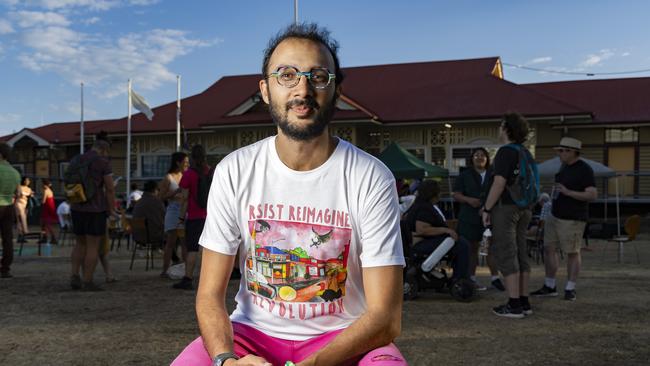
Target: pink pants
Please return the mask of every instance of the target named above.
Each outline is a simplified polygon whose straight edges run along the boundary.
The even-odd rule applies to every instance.
[[[262,357],[275,366],[284,366],[286,361],[290,360],[296,363],[301,361],[325,346],[334,339],[341,330],[326,333],[320,336],[303,341],[297,341],[285,340],[269,336],[249,326],[233,322],[234,340],[234,352],[241,357],[251,354]],[[391,344],[378,348],[345,364],[347,365],[374,366],[397,366],[408,365],[395,345]],[[177,358],[172,362],[171,366],[210,366],[212,361],[205,348],[201,336],[189,344]]]

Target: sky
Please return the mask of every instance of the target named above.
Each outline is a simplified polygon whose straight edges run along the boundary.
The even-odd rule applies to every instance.
[[[55,122],[78,121],[80,117],[80,83],[84,82],[84,120],[120,118],[127,114],[127,79],[133,79],[133,88],[153,107],[176,100],[176,75],[182,75],[181,96],[186,97],[200,93],[223,76],[260,73],[263,51],[270,37],[294,20],[294,0],[253,0],[227,1],[205,0],[0,0],[0,136]],[[434,1],[331,0],[327,1],[299,0],[298,17],[300,21],[316,22],[328,28],[341,47],[339,56],[343,67],[500,56],[504,63],[538,69],[581,74],[572,75],[530,70],[505,65],[505,78],[516,83],[543,82],[611,77],[650,77],[650,71],[618,75],[597,75],[601,73],[624,72],[650,69],[650,0],[523,1],[444,0]]]

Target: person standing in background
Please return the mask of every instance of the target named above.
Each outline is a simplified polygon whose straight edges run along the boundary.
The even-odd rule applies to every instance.
[[[2,241],[2,259],[0,262],[0,278],[9,278],[13,277],[11,274],[10,269],[13,259],[13,226],[15,219],[15,194],[20,184],[20,175],[17,170],[10,165],[8,161],[11,154],[11,147],[5,143],[0,143],[0,237]]]
[[[40,243],[46,243],[48,242],[54,245],[58,243],[52,226],[58,223],[58,219],[52,186],[51,182],[49,178],[42,178],[43,194],[40,219],[41,227],[41,234]]]
[[[492,178],[489,155],[485,148],[480,147],[473,150],[471,157],[471,163],[470,167],[461,172],[454,184],[453,191],[453,198],[461,204],[458,219],[458,225],[456,229],[459,235],[467,239],[470,244],[470,255],[469,270],[471,279],[475,284],[478,291],[487,289],[476,281],[476,269],[478,265],[479,249],[479,244],[482,239],[485,228],[480,217],[479,210],[490,186]],[[488,252],[487,261],[491,276],[491,283],[493,287],[501,291],[506,290],[499,277],[493,255]]]
[[[165,176],[160,184],[159,196],[162,201],[167,201],[167,205],[164,220],[164,231],[166,234],[166,238],[163,255],[163,266],[160,276],[164,278],[168,278],[167,272],[172,260],[172,254],[176,249],[178,236],[177,231],[179,225],[179,221],[182,198],[182,191],[179,185],[183,175],[189,169],[189,159],[186,153],[182,152],[176,152],[171,155],[171,165],[166,176]],[[186,257],[185,246],[181,244],[183,255],[182,255],[184,261]]]
[[[21,183],[16,192],[15,208],[17,220],[18,236],[18,243],[25,242],[24,236],[29,233],[27,212],[27,208],[29,200],[33,195],[33,190],[30,188],[31,180],[29,177],[22,177]]]

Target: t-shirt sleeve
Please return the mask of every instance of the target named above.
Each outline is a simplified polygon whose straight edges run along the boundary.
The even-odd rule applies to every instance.
[[[508,181],[510,181],[512,177],[513,173],[517,166],[518,160],[518,153],[515,149],[508,147],[501,147],[498,151],[495,157],[494,162],[494,176],[500,176],[504,178]]]
[[[370,191],[362,205],[360,213],[360,233],[362,248],[360,258],[363,267],[372,267],[396,265],[405,266],[400,229],[400,215],[398,205],[398,199],[394,181],[389,178],[377,185]]]
[[[102,168],[101,173],[102,171],[102,176],[106,176],[111,175],[113,174],[111,164],[108,160],[104,159],[101,159],[102,163]]]
[[[433,208],[429,210],[422,206],[420,206],[415,216],[415,221],[419,221],[431,224],[432,226],[436,226],[435,224],[440,220],[436,220],[436,215],[434,215]]]
[[[585,170],[584,174],[585,180],[585,184],[584,188],[592,187],[596,187],[595,176],[593,170],[589,165],[585,164]]]
[[[236,255],[238,249],[241,242],[241,233],[237,223],[235,189],[236,185],[228,171],[228,165],[223,163],[218,165],[215,169],[207,203],[207,216],[203,231],[201,236],[199,242],[204,248],[227,255]]]

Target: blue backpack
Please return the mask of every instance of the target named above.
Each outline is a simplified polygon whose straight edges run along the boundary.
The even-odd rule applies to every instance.
[[[521,208],[530,208],[537,203],[540,195],[540,183],[537,165],[526,148],[519,144],[508,144],[503,146],[518,151],[519,159],[519,163],[514,173],[515,179],[512,185],[508,185],[507,188],[514,203]]]

